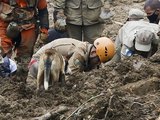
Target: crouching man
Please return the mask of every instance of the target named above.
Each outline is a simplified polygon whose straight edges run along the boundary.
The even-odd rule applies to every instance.
[[[137,54],[143,56],[141,57],[147,58],[151,57],[157,51],[159,42],[159,38],[157,35],[157,34],[160,30],[159,25],[154,24],[144,20],[144,13],[139,9],[131,9],[129,12],[129,16],[128,20],[119,31],[118,35],[117,35],[115,43],[116,47],[116,53],[112,60],[112,62],[116,62],[126,57],[132,56],[133,54]]]
[[[113,42],[109,38],[103,37],[99,38],[94,41],[94,44],[91,44],[87,42],[83,42],[75,39],[69,38],[63,38],[55,40],[45,45],[40,49],[33,55],[29,65],[29,74],[34,77],[36,78],[39,61],[40,56],[43,54],[46,49],[55,49],[61,54],[62,54],[65,59],[66,63],[65,70],[70,74],[74,74],[78,72],[88,71],[97,67],[100,63],[104,63],[110,60],[111,60],[114,55],[115,51],[115,47]]]

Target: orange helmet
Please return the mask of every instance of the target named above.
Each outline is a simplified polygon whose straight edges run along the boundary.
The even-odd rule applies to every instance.
[[[99,57],[100,61],[104,63],[110,60],[114,56],[115,52],[115,47],[114,42],[110,39],[106,37],[103,37],[99,38],[94,41],[94,45],[96,48],[96,53]]]

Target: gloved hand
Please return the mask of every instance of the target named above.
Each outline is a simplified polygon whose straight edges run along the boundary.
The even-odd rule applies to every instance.
[[[54,24],[54,28],[57,30],[62,31],[66,31],[66,20],[62,18],[58,19],[57,20]]]
[[[112,16],[113,18],[113,15],[110,10],[102,7],[101,10],[101,12],[100,17],[103,22],[105,22],[111,18]]]
[[[58,11],[56,17],[57,19],[61,18],[65,18],[66,20],[66,16],[64,15],[64,11],[62,10],[60,11]]]
[[[53,16],[54,22],[61,18],[66,19],[66,15],[65,17],[64,12],[63,10],[58,10],[60,11],[55,10],[53,13]]]
[[[57,30],[62,31],[66,31],[66,16],[65,16],[63,11],[59,11],[55,14],[54,21],[54,28]]]
[[[14,7],[11,6],[5,3],[1,2],[0,5],[1,10],[0,14],[0,18],[4,21],[8,22],[14,19],[13,18],[12,14],[13,16],[12,12],[14,8]]]
[[[64,15],[64,11],[63,10],[59,11],[57,11],[55,10],[53,14],[54,20],[54,28],[57,30],[61,31],[65,31],[66,29],[66,16]]]
[[[38,43],[43,44],[47,41],[48,35],[48,34],[41,32],[38,36],[37,41]]]
[[[38,36],[37,40],[34,46],[34,53],[36,53],[46,42],[47,44],[48,35],[49,34],[45,32],[41,32]]]

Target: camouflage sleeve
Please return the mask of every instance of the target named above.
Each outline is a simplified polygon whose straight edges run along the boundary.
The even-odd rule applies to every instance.
[[[87,56],[86,47],[87,45],[83,43],[81,43],[75,50],[75,51],[70,59],[69,58],[68,65],[68,71],[70,74],[74,74],[78,72],[83,72],[86,66],[86,61],[87,63],[86,59],[87,61],[86,57],[89,57]]]
[[[66,0],[55,0],[54,5],[54,9],[57,11],[63,10],[65,8],[65,4]]]
[[[112,61],[117,62],[121,59],[121,50],[122,46],[121,39],[122,31],[121,30],[123,29],[120,29],[120,30],[116,38],[115,42],[116,52],[113,58],[112,57]]]

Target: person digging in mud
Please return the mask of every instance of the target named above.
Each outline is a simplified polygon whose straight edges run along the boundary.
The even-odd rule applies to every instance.
[[[87,42],[83,42],[75,39],[69,38],[63,38],[55,40],[45,45],[34,54],[30,62],[29,67],[29,75],[30,75],[36,78],[39,61],[39,57],[43,54],[46,49],[50,49],[54,48],[55,49],[61,54],[64,56],[66,63],[65,70],[70,74],[74,74],[78,72],[88,71],[92,69],[97,67],[100,63],[104,63],[110,60],[111,60],[114,55],[115,51],[115,47],[113,42],[109,38],[103,37],[99,38],[94,41],[94,44],[91,44]]]
[[[150,23],[160,24],[159,22],[160,20],[160,1],[158,0],[146,0],[145,4],[144,5],[144,10],[146,13],[147,15],[148,20],[149,18]]]
[[[158,48],[159,38],[157,35],[158,31],[159,31],[159,27],[157,24],[149,23],[148,21],[144,21],[144,19],[143,19],[145,14],[139,9],[131,9],[129,12],[129,16],[128,20],[119,31],[118,35],[117,35],[115,43],[116,47],[116,53],[112,60],[113,61],[119,61],[121,58],[126,57],[132,56],[134,54],[138,54],[146,58],[150,57],[151,56],[156,52]]]
[[[25,72],[27,76],[28,70],[27,68],[28,64],[33,53],[33,47],[37,38],[37,41],[43,41],[47,38],[49,25],[48,15],[47,4],[46,0],[18,0],[1,0],[0,5],[0,38],[2,42],[1,46],[3,50],[1,56],[8,56],[9,58],[14,57],[17,63],[18,68],[17,71],[17,75],[21,75],[24,71]],[[15,56],[11,53],[14,51],[15,52]],[[38,23],[40,24],[38,26],[37,22]],[[38,39],[37,37],[38,34]]]

